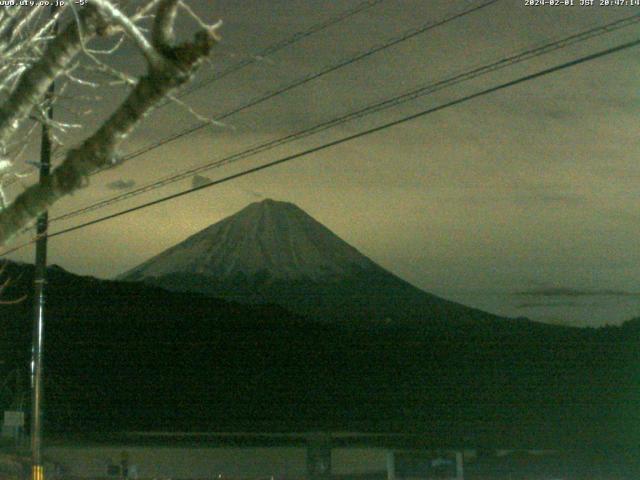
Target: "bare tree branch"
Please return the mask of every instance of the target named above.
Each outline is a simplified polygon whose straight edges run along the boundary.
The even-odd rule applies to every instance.
[[[0,305],[18,304],[24,301],[27,297],[26,294],[14,299],[8,300],[4,299],[0,301]],[[9,287],[12,281],[12,278],[8,276],[0,285],[0,299],[4,295],[4,291]],[[4,275],[7,263],[4,261],[0,267],[0,277]]]
[[[92,36],[98,33],[105,33],[109,26],[102,18],[96,9],[87,6],[80,14],[81,25],[70,24],[50,42],[40,60],[23,74],[16,87],[7,100],[0,107],[0,144],[5,143],[18,127],[20,121],[27,117],[36,104],[40,103],[52,81],[67,68],[71,61],[80,50],[83,42],[80,30],[82,27],[82,35]]]
[[[154,55],[145,55],[148,62],[148,71],[137,83],[126,99],[103,125],[78,147],[69,151],[60,166],[56,168],[45,182],[30,187],[20,194],[12,204],[0,213],[0,244],[4,244],[24,227],[35,217],[47,209],[59,199],[85,186],[91,173],[117,164],[117,148],[153,107],[181,85],[189,81],[218,40],[216,33],[217,24],[197,32],[192,41],[173,46],[169,43],[172,37],[173,23],[177,2],[173,0],[160,0],[158,8],[158,15],[152,35]],[[82,48],[80,36],[77,28],[66,30],[54,40],[47,50],[56,55],[55,60],[47,60],[24,74],[19,86],[21,93],[11,101],[14,108],[21,108],[21,115],[29,111],[40,92],[45,93],[46,87],[55,76],[63,71],[75,52]],[[106,22],[94,12],[84,21],[94,34],[115,22],[124,29],[122,22],[112,15]],[[16,119],[21,117],[3,105],[0,109],[0,141],[9,136],[10,130],[4,117]],[[110,3],[105,0],[98,0],[98,4]],[[157,54],[161,61],[153,60]],[[25,77],[31,79],[23,82]]]
[[[159,5],[152,33],[152,40],[153,44],[158,50],[162,50],[166,46],[173,45],[174,37],[173,27],[179,1],[177,0],[165,0]]]
[[[94,0],[94,5],[109,19],[120,26],[129,37],[134,40],[138,47],[151,65],[156,68],[160,68],[163,61],[162,57],[158,52],[150,43],[133,21],[117,8],[109,0]]]

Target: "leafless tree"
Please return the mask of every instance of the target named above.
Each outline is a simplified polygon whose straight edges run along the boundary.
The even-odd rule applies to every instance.
[[[16,6],[0,7],[0,177],[15,175],[16,159],[24,145],[25,130],[44,124],[55,134],[74,126],[48,119],[46,112],[53,99],[47,93],[52,82],[62,79],[80,84],[87,83],[76,71],[90,69],[127,86],[129,90],[124,100],[99,127],[78,144],[67,151],[46,182],[28,187],[9,204],[0,197],[0,245],[4,244],[59,199],[85,186],[91,173],[118,164],[118,150],[123,141],[159,102],[173,97],[172,92],[191,80],[218,40],[217,33],[220,23],[206,24],[182,0],[149,0],[141,1],[89,0],[84,6],[68,0],[51,17],[48,7],[22,5],[16,0]],[[104,61],[110,50],[93,50],[92,41],[112,38],[116,48],[126,42],[133,44],[144,60],[145,73],[135,76]],[[195,21],[197,31],[189,41],[175,41],[175,21],[182,14]]]

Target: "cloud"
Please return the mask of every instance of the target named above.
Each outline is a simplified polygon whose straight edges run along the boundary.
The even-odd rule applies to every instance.
[[[135,186],[136,182],[133,180],[124,180],[120,179],[122,180],[117,180],[109,183],[105,186],[109,189],[114,190],[126,190],[131,188]]]
[[[241,188],[241,192],[242,191],[248,195],[256,199],[264,199],[265,197],[265,195],[254,190],[247,189]]]
[[[515,292],[512,295],[523,296],[546,297],[585,297],[608,296],[624,297],[633,296],[640,296],[640,293],[628,292],[628,291],[609,289],[580,289],[568,287],[544,287]]]
[[[518,191],[500,196],[496,195],[489,195],[485,197],[487,201],[508,201],[518,205],[552,205],[575,206],[581,206],[588,200],[582,195],[573,193],[557,192],[559,193],[536,191]]]
[[[209,184],[211,181],[211,179],[207,177],[200,175],[197,174],[192,177],[192,188],[195,188]]]
[[[553,109],[546,109],[543,113],[546,117],[555,120],[564,120],[573,118],[576,115],[572,112],[567,110]]]
[[[532,200],[537,200],[542,203],[554,203],[571,204],[578,205],[584,203],[587,199],[582,195],[571,193],[547,193],[531,197]]]
[[[516,309],[526,309],[549,308],[554,308],[575,307],[579,305],[574,302],[556,302],[552,303],[536,302],[527,302],[516,305]]]

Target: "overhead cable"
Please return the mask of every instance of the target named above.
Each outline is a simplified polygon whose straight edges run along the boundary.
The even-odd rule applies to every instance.
[[[153,206],[208,188],[228,182],[308,155],[394,127],[466,102],[520,84],[572,67],[632,48],[640,45],[640,39],[625,43],[548,68],[518,78],[445,103],[360,132],[278,159],[208,183],[200,186],[195,187],[134,207],[49,234],[50,238],[62,235]],[[4,256],[26,245],[3,252],[0,256]]]
[[[84,207],[53,217],[50,222],[59,221],[97,210],[122,201],[188,178],[194,175],[244,159],[248,158],[290,142],[295,141],[359,118],[388,109],[472,79],[575,44],[618,29],[640,22],[640,13],[609,23],[533,48],[528,49],[497,61],[409,91],[389,99],[374,103],[358,110],[315,125],[311,127],[260,144],[217,160],[193,167],[146,184],[124,193],[119,194]]]

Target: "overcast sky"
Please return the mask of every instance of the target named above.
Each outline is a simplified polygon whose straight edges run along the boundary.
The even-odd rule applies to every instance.
[[[111,278],[255,201],[266,197],[293,202],[379,264],[427,291],[499,314],[580,325],[602,325],[640,316],[640,169],[639,154],[640,48],[634,48],[510,88],[238,180],[62,236],[50,241],[50,261],[76,273]],[[93,178],[89,187],[53,208],[55,216],[184,169],[211,161],[416,88],[595,26],[640,13],[639,7],[529,7],[524,0],[504,0],[332,73],[225,120],[227,126],[206,128]],[[186,96],[185,101],[205,116],[216,116],[265,93],[361,52],[411,29],[481,2],[460,0],[388,0]],[[638,24],[456,86],[225,167],[212,170],[102,210],[50,226],[54,231],[165,195],[425,109],[514,78],[640,37]],[[224,19],[223,41],[195,83],[256,54],[266,47],[362,3],[357,0],[200,0],[190,2],[207,20]],[[198,122],[175,105],[157,110],[126,145],[125,154]],[[105,87],[84,132],[89,132],[99,115],[108,111],[122,92]],[[132,61],[127,47],[111,60],[123,65]],[[11,257],[32,262],[34,250],[26,248]]]

